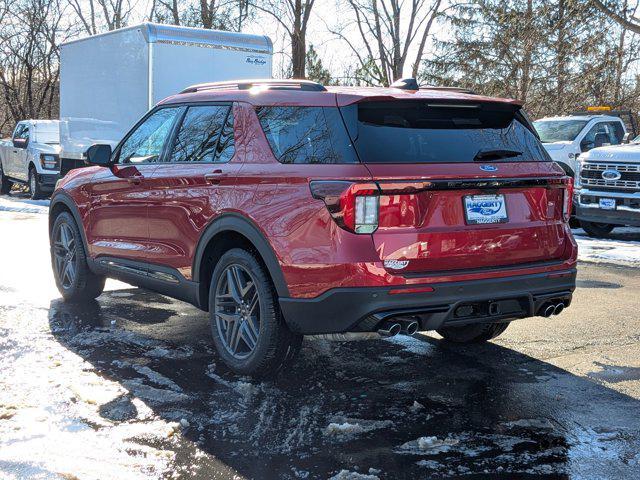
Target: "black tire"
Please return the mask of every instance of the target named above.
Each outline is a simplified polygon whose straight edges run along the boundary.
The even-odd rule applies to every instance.
[[[42,199],[46,196],[42,190],[39,182],[37,176],[37,172],[33,166],[29,168],[28,182],[30,198],[34,200]]]
[[[4,175],[2,165],[0,161],[0,194],[9,194],[13,185],[13,182],[12,182]]]
[[[445,340],[455,343],[465,344],[472,343],[481,343],[495,338],[505,331],[510,322],[504,322],[500,323],[484,323],[468,325],[457,327],[445,327],[437,330],[437,333],[441,335]]]
[[[243,249],[231,249],[221,257],[213,271],[209,296],[210,325],[214,343],[221,358],[234,373],[261,378],[274,376],[293,360],[299,351],[303,336],[292,332],[287,327],[279,307],[277,292],[266,270],[253,254]],[[229,274],[233,279],[236,274],[243,277],[240,281],[241,288],[235,291],[242,301],[230,293],[232,289],[230,285]],[[229,332],[236,332],[234,345],[234,338],[229,338]],[[251,307],[251,300],[256,300],[258,304]],[[246,337],[251,337],[247,343]]]
[[[96,275],[89,269],[86,259],[86,254],[79,229],[71,214],[67,212],[62,212],[55,219],[51,233],[51,259],[53,272],[57,287],[65,301],[75,303],[91,301],[98,297],[103,291],[105,283],[105,277]],[[65,252],[65,257],[73,268],[73,273],[61,263],[59,254]],[[61,228],[65,230],[68,239],[66,247],[60,239]]]
[[[616,225],[604,223],[598,223],[579,220],[580,227],[586,232],[588,236],[596,238],[606,238],[612,231],[616,226]]]

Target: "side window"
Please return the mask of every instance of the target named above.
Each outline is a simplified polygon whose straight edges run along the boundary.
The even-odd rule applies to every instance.
[[[133,131],[121,146],[119,154],[118,162],[123,164],[130,163],[148,163],[157,162],[162,151],[164,143],[170,132],[179,109],[178,107],[172,107],[168,108],[163,108],[155,112]]]
[[[275,157],[281,163],[325,164],[346,163],[356,163],[357,159],[339,112],[337,108],[309,107],[259,107],[257,111],[258,118]]]
[[[29,130],[28,125],[23,123],[24,124],[19,124],[16,128],[13,137],[15,139],[28,139],[29,137]]]
[[[234,152],[233,126],[231,108],[227,106],[212,105],[210,106],[199,106],[189,107],[185,115],[174,145],[169,162],[226,162],[230,160]]]
[[[616,145],[621,144],[624,138],[624,130],[621,123],[617,122],[608,122],[607,124],[609,131],[609,135],[611,139],[611,144]]]

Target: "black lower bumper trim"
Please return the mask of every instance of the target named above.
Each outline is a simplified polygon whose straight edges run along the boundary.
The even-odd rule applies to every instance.
[[[313,299],[280,298],[280,305],[287,324],[295,332],[306,334],[338,333],[352,331],[375,331],[377,322],[371,320],[372,314],[387,313],[386,317],[411,316],[418,319],[422,330],[433,330],[445,325],[459,325],[482,322],[496,322],[534,316],[543,305],[551,301],[564,303],[568,307],[575,287],[576,269],[566,271],[472,281],[432,284],[433,292],[398,294],[389,294],[390,288],[339,288],[330,290]],[[458,307],[468,307],[462,310]]]

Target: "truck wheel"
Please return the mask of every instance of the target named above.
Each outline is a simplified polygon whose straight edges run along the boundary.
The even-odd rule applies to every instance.
[[[273,376],[292,360],[299,350],[303,336],[291,332],[287,327],[281,314],[276,291],[265,269],[254,255],[243,249],[231,249],[221,257],[213,271],[209,297],[210,325],[214,343],[219,354],[230,369],[239,374],[257,377],[266,377]]]
[[[9,194],[11,189],[13,185],[13,182],[12,182],[4,175],[1,162],[0,163],[0,194]]]
[[[436,330],[445,340],[455,343],[460,343],[464,344],[471,343],[481,343],[497,337],[506,330],[510,322],[503,322],[501,323],[495,323],[475,324],[456,327],[446,327]]]
[[[616,225],[611,224],[590,222],[580,220],[580,225],[582,229],[586,232],[588,236],[596,238],[604,238],[608,236],[615,227]]]
[[[34,167],[31,167],[29,170],[28,182],[30,197],[31,199],[36,200],[44,198],[44,194],[41,189],[40,183],[38,181],[37,177],[37,173]]]
[[[51,259],[56,285],[62,296],[68,302],[84,302],[92,300],[99,296],[103,291],[105,283],[105,277],[96,275],[88,268],[83,242],[79,229],[70,213],[64,211],[56,217],[51,233]]]

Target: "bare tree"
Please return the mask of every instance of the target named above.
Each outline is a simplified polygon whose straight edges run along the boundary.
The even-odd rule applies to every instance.
[[[286,31],[290,41],[292,70],[293,77],[298,78],[305,78],[305,65],[307,49],[306,44],[306,38],[311,12],[314,6],[315,0],[250,0],[255,8],[270,16]]]
[[[628,6],[626,2],[623,3],[623,9],[616,8],[621,2],[615,2],[617,6],[613,6],[600,0],[591,0],[591,3],[599,10],[611,19],[619,24],[626,29],[637,34],[640,34],[640,18],[635,15],[635,7],[632,15],[628,15],[627,8]]]
[[[361,80],[386,86],[403,76],[406,65],[410,62],[412,76],[416,77],[422,60],[429,35],[436,19],[441,12],[442,0],[346,0],[354,17],[333,31],[344,40],[358,60],[361,67],[357,70]],[[353,31],[358,31],[358,38],[357,42],[348,34]]]
[[[94,35],[105,30],[110,31],[126,26],[129,18],[138,4],[132,3],[128,0],[68,0],[69,4],[75,13],[85,32],[90,35]]]
[[[177,0],[152,0],[151,11],[148,19],[170,24],[232,31],[240,31],[251,15],[249,0],[195,0],[191,1]]]

